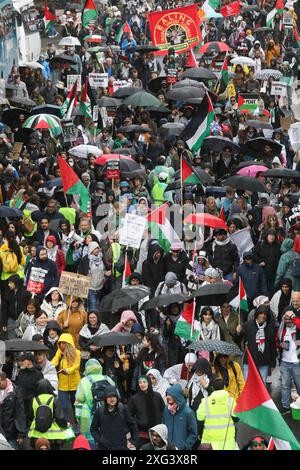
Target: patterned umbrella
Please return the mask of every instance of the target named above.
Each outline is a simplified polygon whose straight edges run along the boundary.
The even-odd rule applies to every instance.
[[[197,51],[200,53],[204,53],[211,52],[216,50],[218,52],[226,52],[231,50],[230,46],[227,45],[227,44],[220,41],[213,41],[205,44]]]
[[[197,341],[189,345],[188,348],[189,349],[202,352],[205,351],[214,352],[222,354],[231,355],[243,355],[242,351],[234,344],[229,343],[219,340],[214,339],[216,340],[209,340]]]
[[[56,116],[48,114],[38,114],[32,116],[27,119],[23,125],[23,128],[32,129],[49,129],[49,130],[53,137],[56,137],[62,133],[62,128],[60,123],[60,119]]]
[[[262,69],[262,70],[257,72],[255,75],[255,79],[262,80],[267,80],[271,77],[275,78],[274,79],[274,80],[278,80],[282,78],[283,74],[278,70],[270,69]]]

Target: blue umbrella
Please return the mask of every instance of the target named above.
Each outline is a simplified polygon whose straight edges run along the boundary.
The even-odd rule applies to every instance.
[[[0,218],[6,218],[4,217],[11,218],[19,218],[23,217],[23,215],[22,211],[16,208],[11,208],[4,205],[1,205],[0,208]]]
[[[61,177],[57,177],[57,178],[52,179],[44,182],[43,187],[44,187],[48,189],[52,189],[50,188],[62,186],[62,179]]]

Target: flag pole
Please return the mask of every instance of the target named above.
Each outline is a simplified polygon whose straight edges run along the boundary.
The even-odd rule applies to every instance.
[[[183,208],[183,157],[181,154],[181,205]]]

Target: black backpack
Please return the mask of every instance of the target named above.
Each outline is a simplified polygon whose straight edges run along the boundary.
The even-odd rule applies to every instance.
[[[106,389],[109,385],[111,388],[111,383],[110,383],[106,380],[102,380],[94,382],[89,378],[88,378],[91,384],[92,384],[91,389],[91,391],[93,399],[93,415],[95,412],[95,410],[105,403],[104,402],[104,401]]]
[[[295,277],[300,277],[300,258],[296,258],[293,262],[291,269],[291,274]]]
[[[47,400],[46,404],[42,404],[39,398],[40,397],[36,397],[36,401],[38,405],[37,412],[36,410],[35,424],[35,428],[38,432],[43,433],[45,433],[51,426],[53,422],[53,406],[51,409],[50,405],[54,400],[54,395]]]

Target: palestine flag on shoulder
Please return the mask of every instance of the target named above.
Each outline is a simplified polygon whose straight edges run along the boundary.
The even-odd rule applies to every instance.
[[[58,157],[58,162],[61,174],[63,186],[63,190],[65,194],[73,195],[74,199],[78,205],[79,209],[84,213],[88,215],[90,212],[90,195],[88,190],[75,172],[63,158]]]
[[[96,7],[93,0],[86,0],[85,4],[82,11],[82,26],[84,27],[88,27],[90,22],[94,20],[97,16],[98,15]]]
[[[199,338],[200,330],[200,322],[197,320],[195,320],[195,310],[196,302],[194,298],[193,300],[181,314],[176,324],[176,328],[175,329],[174,334],[180,336],[180,337],[190,341],[195,341]]]
[[[238,97],[238,108],[241,112],[246,113],[248,113],[256,111],[258,106],[258,102],[259,96],[255,93],[240,93]]]
[[[237,417],[244,423],[261,432],[269,434],[273,438],[277,450],[300,450],[300,445],[296,438],[280,413],[268,392],[261,378],[248,348],[246,348],[249,370],[247,380],[242,392],[237,402],[234,412]]]
[[[168,218],[167,213],[169,207],[167,203],[165,203],[160,207],[150,212],[147,218],[148,225],[151,230],[151,237],[158,240],[165,253],[169,252],[172,242],[180,242],[180,239],[171,224]]]
[[[70,119],[71,117],[74,106],[76,107],[77,101],[77,80],[76,80],[68,94],[60,110],[62,117],[65,117],[66,119]]]
[[[47,2],[45,2],[44,11],[44,16],[45,30],[48,31],[54,26],[56,19],[56,18],[55,14],[51,12],[47,4]]]
[[[201,104],[199,111],[194,114],[189,122],[181,133],[179,138],[187,143],[190,150],[195,152],[199,151],[205,138],[210,135],[210,126],[214,119],[214,113],[212,103],[207,92]]]
[[[201,182],[198,176],[194,172],[192,167],[187,163],[185,159],[181,156],[181,178],[182,184],[189,184],[193,185],[197,184],[201,184]]]
[[[117,34],[116,35],[116,40],[118,44],[121,42],[123,34],[126,33],[130,33],[132,32],[130,27],[127,21],[120,27],[120,28]]]

